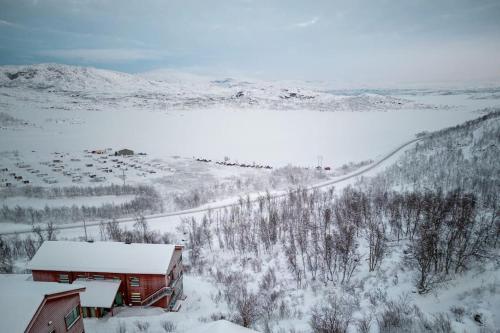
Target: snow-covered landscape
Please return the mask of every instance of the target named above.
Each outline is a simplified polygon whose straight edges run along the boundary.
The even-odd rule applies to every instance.
[[[291,262],[288,242],[239,248],[229,245],[218,225],[231,216],[235,226],[263,218],[271,218],[270,212],[291,200],[280,194],[326,184],[313,192],[310,200],[326,195],[326,202],[342,200],[347,191],[360,190],[364,192],[429,190],[438,184],[428,176],[440,174],[444,162],[439,162],[430,170],[414,161],[413,149],[431,144],[446,160],[451,152],[450,144],[460,150],[464,159],[483,169],[490,163],[488,194],[477,199],[498,202],[498,133],[500,126],[496,99],[484,97],[484,90],[446,94],[441,91],[386,91],[379,94],[347,91],[342,95],[299,83],[246,82],[201,78],[161,72],[156,74],[171,80],[152,79],[154,73],[138,76],[87,68],[51,64],[2,68],[2,114],[4,118],[1,144],[2,202],[2,243],[36,241],[30,233],[57,239],[80,240],[85,236],[97,240],[119,240],[107,233],[106,225],[115,218],[120,228],[134,232],[137,216],[146,216],[149,232],[186,246],[185,254],[189,263],[184,282],[186,298],[179,312],[164,313],[161,309],[118,309],[113,317],[101,319],[85,319],[87,332],[112,332],[124,326],[133,331],[136,323],[147,322],[149,332],[163,332],[162,323],[169,322],[181,333],[210,320],[221,319],[236,320],[237,306],[229,290],[236,279],[246,298],[269,308],[251,318],[250,326],[259,331],[286,332],[307,332],[324,294],[337,298],[334,304],[342,314],[340,325],[348,325],[350,331],[394,331],[379,325],[401,325],[402,330],[491,331],[498,327],[498,266],[495,247],[478,263],[467,265],[451,278],[443,277],[428,291],[419,291],[414,284],[415,272],[407,258],[412,243],[405,238],[397,242],[389,212],[378,217],[384,231],[384,249],[376,265],[369,270],[370,245],[361,225],[349,254],[358,261],[349,264],[350,276],[342,281],[335,272],[329,277],[315,277],[320,266],[311,271],[311,256],[305,265]],[[490,113],[489,120],[479,122],[469,140],[468,134],[455,135],[451,128],[448,141],[436,141],[434,131],[457,125]],[[469,163],[462,172],[456,171],[448,183],[438,186],[445,191],[456,190],[456,184],[479,193],[464,182]],[[15,272],[25,273],[26,252],[18,249],[12,267]],[[498,227],[497,212],[484,208],[475,212]],[[301,92],[313,98],[292,103],[285,97],[288,91]],[[126,205],[139,197],[149,201],[153,196],[159,204],[142,206]],[[382,163],[378,163],[402,144],[416,138],[423,138],[404,147]],[[137,152],[132,156],[113,156],[120,148],[130,148]],[[386,317],[400,311],[399,323],[385,322]],[[235,96],[240,90],[255,99],[238,100]],[[323,219],[322,213],[311,213],[310,220]],[[396,170],[405,170],[404,174],[395,176]],[[473,185],[478,171],[470,176]],[[50,222],[53,232],[44,230]],[[480,314],[481,323],[473,319]]]
[[[500,67],[498,47],[500,6],[493,1],[405,4],[390,1],[383,5],[319,2],[314,4],[243,1],[220,4],[145,1],[141,4],[55,0],[49,3],[6,1],[0,14],[0,276],[0,332],[157,333],[399,333],[500,333]]]

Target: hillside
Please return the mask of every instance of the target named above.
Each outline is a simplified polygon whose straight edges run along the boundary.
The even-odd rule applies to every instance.
[[[381,189],[394,188],[404,191],[432,189],[440,189],[444,191],[449,191],[459,188],[463,191],[474,193],[484,206],[494,209],[498,202],[498,193],[500,193],[500,166],[498,159],[500,152],[500,109],[487,109],[488,114],[460,125],[448,128],[432,133],[405,153],[398,162],[370,181],[370,185],[383,188]]]
[[[6,102],[11,100],[7,97],[23,98],[30,91],[37,92],[33,97],[39,103],[65,104],[65,108],[72,104],[85,104],[92,108],[112,107],[117,108],[128,106],[157,110],[186,109],[201,109],[215,107],[244,108],[261,108],[282,110],[299,109],[325,111],[359,111],[428,108],[433,106],[413,102],[407,99],[372,93],[364,93],[356,95],[344,95],[325,92],[321,86],[316,87],[309,83],[294,81],[243,81],[230,78],[212,78],[166,70],[135,75],[99,69],[56,64],[40,64],[20,66],[0,66],[0,92],[5,96]]]
[[[249,299],[256,308],[265,307],[270,313],[252,318],[254,325],[264,331],[295,327],[295,331],[307,332],[309,327],[315,331],[328,332],[329,322],[334,320],[343,332],[494,332],[500,323],[495,309],[500,305],[498,301],[498,176],[500,172],[497,157],[498,133],[500,129],[499,112],[495,111],[459,126],[433,133],[409,150],[392,166],[375,178],[361,179],[357,185],[338,192],[292,191],[284,198],[261,197],[256,208],[243,200],[239,206],[215,216],[209,213],[197,221],[185,219],[182,230],[189,235],[188,251],[190,270],[213,282],[220,296],[219,302],[227,304],[230,312],[224,315],[240,320],[237,303]]]

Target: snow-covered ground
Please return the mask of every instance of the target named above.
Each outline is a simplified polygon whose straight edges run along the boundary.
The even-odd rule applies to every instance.
[[[324,85],[294,81],[276,82],[211,78],[168,71],[133,75],[103,70],[59,65],[33,65],[29,66],[4,66],[0,68],[0,111],[4,120],[0,133],[0,171],[0,186],[20,187],[27,186],[59,187],[70,186],[97,186],[113,184],[146,184],[155,186],[164,199],[164,211],[171,211],[236,197],[251,192],[283,190],[289,186],[308,185],[330,179],[357,166],[343,167],[351,162],[376,160],[400,144],[414,138],[415,134],[458,124],[474,117],[477,109],[498,104],[498,100],[485,98],[473,99],[470,92],[454,94],[388,91],[372,92],[361,91],[329,92]],[[130,148],[145,155],[126,158],[109,156],[120,148]],[[215,164],[226,160],[230,163],[249,165],[272,166],[273,170]],[[333,170],[320,173],[311,170],[319,164]],[[87,198],[74,198],[74,203],[80,206],[88,202]],[[101,149],[106,151],[103,155],[90,153]],[[300,168],[276,169],[288,165]],[[199,163],[195,158],[213,160]]]
[[[322,165],[334,167],[347,163],[376,158],[378,154],[412,138],[417,132],[430,131],[457,124],[475,117],[470,111],[476,108],[462,107],[458,109],[378,111],[364,112],[327,112],[296,110],[286,112],[267,109],[246,110],[225,108],[182,111],[171,110],[154,112],[135,108],[95,112],[47,110],[34,110],[23,105],[8,107],[8,113],[34,123],[37,127],[25,127],[21,130],[1,131],[0,150],[38,151],[47,154],[61,151],[71,153],[81,152],[85,149],[95,149],[128,147],[139,152],[144,152],[154,157],[163,158],[173,155],[223,160],[226,156],[241,163],[258,163],[276,167],[291,164],[299,166],[315,166],[318,162],[318,156],[322,156]],[[67,120],[77,118],[78,122]]]
[[[97,186],[124,183],[138,185],[153,185],[161,194],[167,211],[175,208],[173,203],[194,200],[200,208],[221,206],[237,202],[240,195],[249,194],[252,199],[268,190],[273,194],[281,194],[290,186],[308,186],[333,180],[341,174],[367,165],[341,167],[350,162],[377,160],[419,133],[456,125],[477,117],[477,110],[500,105],[495,91],[368,91],[330,92],[325,86],[298,82],[270,82],[200,77],[167,71],[135,75],[85,68],[57,65],[0,67],[0,176],[2,184],[10,183],[17,188],[25,186]],[[499,327],[498,265],[475,266],[427,295],[416,294],[411,272],[401,265],[404,247],[400,244],[391,248],[381,267],[375,272],[369,272],[364,265],[356,274],[350,291],[337,286],[312,285],[305,289],[296,288],[280,253],[265,255],[258,272],[244,263],[246,259],[222,249],[216,249],[214,266],[244,270],[255,275],[252,281],[255,285],[267,267],[278,267],[279,281],[287,286],[287,297],[294,313],[290,318],[281,320],[277,328],[309,332],[310,307],[326,292],[361,295],[361,304],[354,318],[377,313],[377,299],[395,299],[405,294],[426,313],[450,312],[450,307],[459,304],[464,307],[464,318],[452,320],[456,332],[478,332],[482,329],[470,318],[479,312],[490,327]],[[209,275],[185,274],[185,293],[187,297],[179,313],[166,313],[159,309],[119,308],[115,316],[102,319],[85,319],[86,332],[115,332],[121,324],[133,332],[136,322],[149,322],[149,332],[163,332],[162,323],[168,321],[174,323],[177,332],[185,332],[213,319],[213,314],[228,312],[227,305],[216,298],[223,287]],[[134,199],[133,195],[39,199],[0,195],[1,205],[37,208],[82,205],[121,204]],[[186,244],[186,237],[179,229],[183,218],[201,219],[205,212],[195,211],[180,215],[148,218],[150,230],[168,234],[172,242]],[[55,236],[59,239],[82,239],[84,231],[79,222],[64,224]],[[362,176],[374,176],[392,165],[404,154],[403,150]],[[32,226],[0,221],[0,232],[30,231]],[[112,152],[122,148],[129,148],[148,155],[129,157],[112,157]],[[102,236],[99,224],[87,226],[86,236],[98,240]],[[356,177],[335,185],[337,191],[360,180]],[[130,217],[119,226],[132,231],[135,221]],[[248,165],[244,167],[215,164],[222,161]],[[318,163],[333,170],[314,171]],[[88,151],[106,149],[106,154],[94,154]],[[360,244],[360,252],[365,253],[368,245]],[[270,166],[274,169],[257,168],[253,165]],[[374,318],[371,333],[377,332]],[[23,180],[14,179],[13,172]]]
[[[118,205],[132,200],[135,196],[131,195],[123,195],[119,196],[107,195],[102,196],[94,196],[84,197],[80,196],[76,198],[55,198],[51,199],[29,198],[19,196],[17,197],[9,197],[2,199],[2,205],[6,205],[8,207],[13,208],[17,206],[22,207],[31,207],[35,209],[44,209],[46,206],[51,207],[71,206],[75,205],[82,206],[80,205],[89,206],[99,206],[103,204],[113,204]]]
[[[276,167],[290,164],[301,166],[316,166],[321,155],[323,164],[335,167],[351,161],[356,162],[372,158],[411,138],[420,131],[437,129],[457,124],[474,117],[470,111],[487,106],[498,105],[498,100],[486,99],[471,99],[469,95],[405,95],[402,104],[387,102],[394,97],[378,94],[336,95],[313,88],[314,94],[337,101],[324,110],[308,102],[304,104],[294,98],[283,99],[279,97],[290,83],[294,88],[301,83],[241,82],[232,80],[202,79],[182,77],[171,82],[146,80],[142,77],[107,71],[66,66],[37,65],[24,68],[0,67],[0,112],[34,125],[1,131],[0,151],[13,150],[49,153],[60,151],[74,153],[89,149],[128,147],[161,158],[176,155],[220,160],[227,156],[236,162],[269,164]],[[268,97],[256,98],[256,103],[228,103],[221,101],[240,90],[251,85],[251,90]],[[168,104],[165,100],[182,101],[182,107]],[[26,73],[14,79],[6,75],[18,72]],[[352,99],[362,99],[354,108]],[[207,94],[200,102],[196,94]],[[270,104],[261,100],[271,98],[274,102]]]

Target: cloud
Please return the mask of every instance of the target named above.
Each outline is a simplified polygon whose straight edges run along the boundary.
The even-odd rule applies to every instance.
[[[311,26],[315,24],[319,21],[319,18],[317,17],[315,17],[310,20],[302,22],[297,23],[293,25],[293,27],[298,28],[305,28]]]
[[[75,61],[79,61],[97,63],[124,62],[143,60],[158,60],[163,58],[168,54],[165,52],[161,52],[156,50],[144,49],[124,49],[120,48],[98,49],[91,49],[81,48],[79,49],[67,49],[45,50],[39,51],[38,55]]]
[[[16,28],[24,28],[24,26],[20,25],[16,23],[15,23],[0,19],[0,26],[6,26]]]

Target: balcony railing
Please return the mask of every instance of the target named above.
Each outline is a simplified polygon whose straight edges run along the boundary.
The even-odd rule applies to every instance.
[[[181,280],[182,276],[183,275],[181,275],[176,278],[178,279],[172,280],[170,281],[169,286],[170,288],[174,289],[180,280]]]

